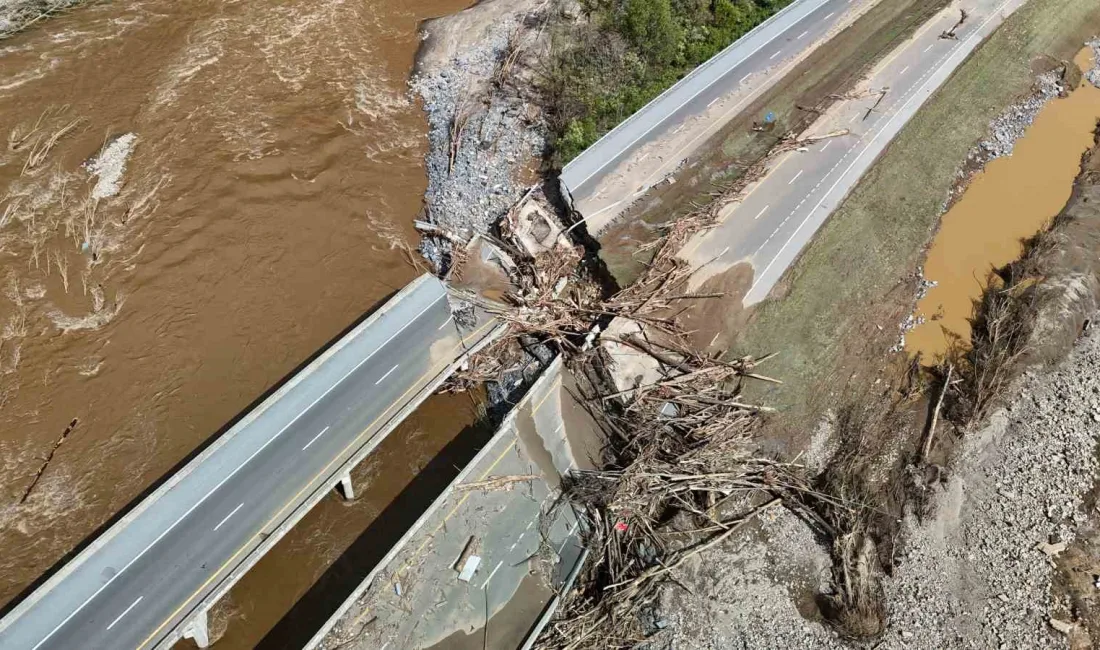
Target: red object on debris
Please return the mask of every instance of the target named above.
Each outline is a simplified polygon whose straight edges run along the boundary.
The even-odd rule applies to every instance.
[[[628,524],[622,521],[618,521],[614,526],[615,530],[619,532],[625,532],[628,528]]]

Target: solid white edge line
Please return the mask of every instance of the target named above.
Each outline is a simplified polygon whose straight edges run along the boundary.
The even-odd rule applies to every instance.
[[[242,502],[223,518],[212,530],[216,531],[223,525],[235,514],[243,507],[244,503]]]
[[[191,507],[116,573],[110,578],[35,645],[31,650],[37,650],[62,627],[66,624],[103,591],[167,535],[184,519],[255,457],[305,413],[341,383],[380,349],[386,345],[398,334],[414,322],[429,309],[446,297],[441,296],[427,306],[384,342],[301,412],[277,433],[268,440],[258,449]]]
[[[330,426],[326,426],[309,441],[306,445],[302,447],[302,451],[306,450],[330,428]]]
[[[144,596],[140,596],[128,607],[117,617],[107,626],[106,630],[110,630],[112,628],[125,616],[137,605],[143,600]]]
[[[375,382],[376,387],[383,381],[399,367],[399,364],[395,364],[392,368],[387,371],[384,375]]]
[[[825,201],[860,159],[873,145],[887,128],[882,128],[841,174],[836,181],[825,193],[820,201],[809,211],[807,216],[792,234],[761,273],[749,290],[750,294],[768,272],[775,262],[810,218]],[[887,126],[902,113],[911,102],[916,100],[932,81],[932,77],[943,68],[942,64],[930,72],[926,81],[912,91],[912,97],[904,103],[887,122]],[[966,40],[967,43],[980,34],[991,21],[998,16],[1010,0],[1006,0],[991,13],[989,18],[978,27]],[[967,52],[962,61],[952,67],[957,68],[972,53],[972,49]],[[952,48],[955,50],[944,57],[944,62],[957,52],[957,48]],[[962,42],[956,42],[957,47]]]
[[[823,3],[809,12],[780,33],[768,41],[762,44],[752,51],[746,54],[736,63],[730,66],[731,70],[743,64],[749,59],[762,49],[777,40],[815,12],[827,3]],[[697,97],[701,92],[714,85],[713,83],[702,88],[675,108],[668,112],[668,116],[674,114]],[[647,136],[654,130],[660,126],[660,122],[659,124],[641,134],[625,146],[621,148],[618,155],[634,146],[638,141]],[[610,163],[605,163],[591,172],[587,176],[576,183],[574,187],[578,188],[585,183],[595,175],[603,170]],[[770,18],[759,25],[755,29],[759,28],[780,14],[786,9],[793,6],[793,3],[775,14]],[[612,134],[615,129],[612,129],[589,147],[589,149],[597,145],[605,138]],[[661,99],[663,93],[652,100],[646,106]],[[672,90],[675,86],[675,84],[664,92],[666,93]],[[684,79],[690,77],[692,73],[690,73]],[[705,63],[695,69],[700,69]],[[735,46],[736,42],[730,46],[731,47]],[[721,52],[715,56],[721,56]],[[621,125],[614,127],[618,129]]]

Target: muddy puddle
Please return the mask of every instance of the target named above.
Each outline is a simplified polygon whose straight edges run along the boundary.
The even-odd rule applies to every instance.
[[[924,270],[926,278],[937,283],[917,304],[916,314],[926,320],[906,335],[906,350],[930,363],[941,357],[955,342],[968,342],[974,301],[979,299],[991,270],[1008,264],[1022,253],[1022,242],[1045,228],[1066,204],[1079,171],[1081,155],[1093,144],[1093,133],[1100,118],[1100,90],[1084,81],[1066,97],[1054,99],[1043,107],[1010,156],[992,160],[972,181],[964,194],[945,215],[928,254]],[[1088,47],[1074,59],[1080,69],[1087,70],[1094,64]]]
[[[223,1],[129,0],[86,4],[0,43],[0,603],[8,602],[81,541],[330,339],[416,275],[401,246],[416,239],[410,227],[424,192],[425,119],[404,85],[418,45],[417,22],[463,9],[469,0],[348,2],[339,0]],[[222,648],[252,647],[425,462],[475,416],[452,397],[429,408],[397,437],[398,476],[374,475],[383,488],[349,506],[328,504],[311,515],[232,595],[238,605]],[[20,502],[43,457],[72,420],[76,426],[24,503]]]

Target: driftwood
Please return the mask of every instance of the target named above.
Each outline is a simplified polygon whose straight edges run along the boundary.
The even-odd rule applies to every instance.
[[[529,474],[527,475],[511,475],[495,477],[480,481],[457,485],[456,489],[465,491],[480,490],[510,490],[518,483],[527,482],[540,479],[537,475]]]
[[[921,458],[922,462],[926,462],[932,445],[945,397],[951,385],[951,381],[954,368],[953,364],[949,364],[945,379],[932,414],[931,420],[925,441],[922,448]]]
[[[55,442],[40,466],[31,482],[24,491],[19,502],[21,505],[25,503],[41,479],[60,446],[64,443],[78,424],[78,420],[74,418]]]

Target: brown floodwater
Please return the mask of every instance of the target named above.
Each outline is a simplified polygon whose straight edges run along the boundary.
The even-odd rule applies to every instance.
[[[0,603],[9,601],[326,342],[416,275],[400,246],[416,237],[410,227],[425,190],[426,119],[405,91],[417,46],[419,20],[461,10],[470,0],[282,0],[130,0],[86,5],[0,43]],[[378,486],[351,505],[325,502],[231,593],[230,624],[222,647],[253,647],[410,479],[474,414],[467,398],[439,398],[386,443],[394,476],[366,467]],[[24,504],[19,501],[53,443],[73,420],[77,424]]]
[[[1063,209],[1071,194],[1074,180],[1079,172],[1081,155],[1094,144],[1094,132],[1100,113],[1100,90],[1084,81],[1066,97],[1049,101],[1015,146],[1012,155],[991,161],[972,181],[962,197],[943,218],[926,260],[925,277],[938,283],[918,302],[916,312],[927,320],[906,335],[906,350],[911,354],[920,354],[925,362],[934,363],[955,342],[968,342],[974,302],[979,299],[991,271],[1019,258],[1024,241],[1039,232]],[[1087,47],[1074,60],[1085,71],[1092,67],[1091,52]]]

